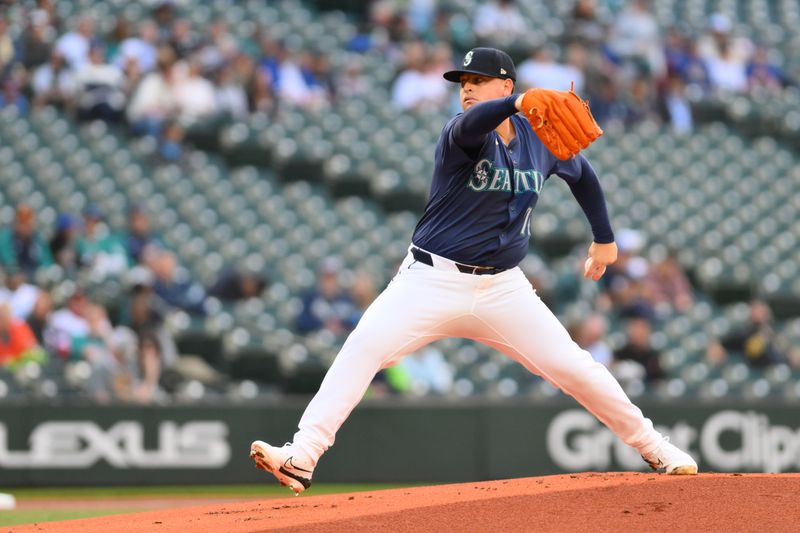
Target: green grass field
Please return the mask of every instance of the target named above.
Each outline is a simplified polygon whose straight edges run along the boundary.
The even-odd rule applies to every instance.
[[[141,511],[140,508],[121,503],[119,508],[99,509],[81,508],[81,501],[92,502],[125,498],[175,498],[188,497],[186,505],[192,505],[191,497],[204,498],[251,498],[261,496],[269,498],[291,496],[291,492],[286,488],[275,485],[256,485],[200,486],[117,487],[55,488],[25,488],[13,489],[0,487],[0,493],[12,494],[17,500],[18,504],[24,501],[31,508],[5,511],[0,511],[0,527],[14,525],[84,518]],[[308,495],[317,495],[369,491],[405,487],[417,485],[364,484],[320,484],[313,487]],[[36,500],[66,500],[75,501],[75,508],[70,510],[36,509]]]

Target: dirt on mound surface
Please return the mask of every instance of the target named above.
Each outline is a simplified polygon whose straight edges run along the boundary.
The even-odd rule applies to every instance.
[[[319,496],[306,496],[222,505],[192,507],[69,521],[10,527],[8,531],[15,533],[33,532],[88,533],[157,531],[166,533],[219,532],[302,531],[306,533],[326,533],[382,531],[404,532],[443,531],[476,532],[504,530],[511,531],[786,531],[796,531],[800,520],[800,474],[769,475],[763,474],[704,474],[689,477],[636,473],[587,473],[579,474]]]

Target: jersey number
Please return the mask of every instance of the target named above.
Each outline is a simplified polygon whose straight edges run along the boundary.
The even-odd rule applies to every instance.
[[[531,236],[531,223],[532,207],[529,207],[526,212],[523,225],[520,231],[520,235],[525,235],[529,237]]]

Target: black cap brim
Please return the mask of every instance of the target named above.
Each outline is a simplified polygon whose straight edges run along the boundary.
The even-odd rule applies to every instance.
[[[491,77],[501,79],[512,79],[510,80],[515,81],[513,77],[507,76],[493,76],[485,72],[474,70],[460,69],[462,70],[454,70],[443,73],[443,78],[451,82],[456,83],[460,83],[460,77],[464,74],[474,74],[482,76]]]

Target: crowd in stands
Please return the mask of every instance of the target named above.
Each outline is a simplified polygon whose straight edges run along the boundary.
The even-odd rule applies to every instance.
[[[665,318],[689,311],[697,297],[690,281],[673,253],[658,246],[651,247],[648,255],[643,237],[637,230],[623,229],[617,233],[618,261],[610,266],[599,283],[600,288],[594,306],[600,312],[574,320],[569,329],[573,339],[599,362],[609,367],[621,381],[638,380],[648,383],[655,383],[671,377],[662,367],[662,352],[653,345],[652,332],[659,329]],[[706,361],[712,366],[719,366],[727,362],[743,361],[753,368],[764,368],[783,363],[800,368],[800,351],[793,347],[775,330],[769,305],[759,300],[749,302],[749,318],[745,324],[736,325],[721,338],[711,338],[706,351]],[[608,340],[609,324],[606,316],[624,323],[625,338],[621,345],[612,350]]]
[[[128,215],[128,226],[124,232],[112,232],[104,221],[105,217],[96,205],[88,204],[79,219],[70,214],[60,215],[52,232],[44,232],[37,228],[35,212],[27,205],[17,206],[12,226],[0,231],[0,364],[15,370],[29,362],[46,363],[49,358],[63,362],[82,362],[86,379],[81,385],[85,392],[97,400],[157,401],[164,392],[160,386],[164,372],[174,367],[178,359],[177,347],[165,322],[168,315],[177,311],[200,317],[206,315],[209,297],[225,302],[259,296],[267,282],[260,273],[226,269],[211,287],[206,288],[192,278],[160,236],[151,231],[149,214],[140,206],[131,206]],[[90,289],[107,280],[116,280],[125,286],[123,298],[107,302],[94,296]],[[41,274],[52,267],[59,268],[68,282],[66,293],[54,294],[46,284],[37,284]]]
[[[509,50],[518,64],[518,90],[534,87],[574,89],[588,99],[600,126],[629,125],[646,119],[663,120],[680,132],[693,129],[689,99],[721,91],[740,93],[755,89],[778,90],[793,83],[774,59],[770,49],[736,34],[731,19],[719,12],[710,16],[705,33],[693,34],[681,26],[659,28],[649,0],[625,1],[613,18],[593,0],[577,0],[559,38],[525,39],[533,32],[546,35],[533,21],[525,20],[514,0],[492,0],[481,4],[472,18],[449,5],[427,0],[374,0],[369,4],[359,30],[349,41],[346,48],[355,53],[380,52],[396,70],[391,89],[392,103],[401,109],[431,106],[458,111],[454,88],[440,77],[474,45],[491,45]],[[83,120],[99,119],[128,123],[134,132],[158,137],[161,157],[168,161],[180,161],[185,128],[223,118],[240,119],[255,111],[275,112],[282,104],[321,108],[343,98],[358,97],[371,90],[375,81],[363,75],[357,58],[340,72],[333,72],[326,52],[288,48],[285,42],[271,38],[269,28],[260,28],[247,38],[235,37],[222,19],[216,19],[206,28],[194,28],[172,1],[157,2],[149,17],[135,22],[119,17],[107,32],[88,13],[69,28],[59,19],[53,0],[36,0],[26,12],[26,26],[17,40],[11,38],[7,20],[0,14],[0,105],[14,105],[24,110],[46,104],[65,106]]]
[[[19,39],[11,40],[7,21],[0,12],[0,105],[16,105],[22,112],[44,105],[56,105],[71,111],[78,120],[101,120],[128,125],[135,134],[152,136],[159,140],[159,154],[166,162],[179,162],[183,154],[182,142],[186,128],[222,119],[242,119],[252,112],[275,112],[279,105],[325,106],[336,98],[336,87],[327,56],[310,50],[290,50],[281,42],[273,40],[263,29],[245,40],[235,38],[223,20],[217,19],[207,28],[196,28],[180,15],[178,6],[170,1],[158,2],[148,17],[135,22],[118,17],[109,32],[101,31],[99,22],[88,13],[77,20],[73,27],[68,27],[59,19],[53,0],[38,0],[26,12],[26,25]],[[365,90],[357,72],[351,68],[341,75],[344,95],[353,95]]]
[[[625,127],[647,119],[665,122],[681,133],[693,128],[690,100],[720,92],[743,93],[754,90],[778,91],[794,83],[782,70],[769,49],[735,33],[732,21],[725,15],[716,12],[709,19],[705,33],[694,34],[681,26],[659,27],[648,0],[633,0],[623,3],[621,11],[608,18],[595,0],[577,0],[560,37],[551,41],[543,40],[533,45],[519,46],[531,32],[545,32],[535,22],[525,20],[514,0],[494,0],[482,3],[472,20],[472,31],[465,31],[463,15],[424,0],[413,1],[407,10],[391,0],[383,0],[372,3],[372,34],[387,35],[393,47],[387,45],[384,38],[374,37],[375,46],[400,52],[400,70],[393,89],[393,103],[403,108],[429,105],[450,106],[454,112],[458,111],[445,82],[436,73],[443,69],[441,61],[448,54],[457,61],[473,45],[489,45],[507,50],[517,62],[518,90],[537,87],[567,90],[571,87],[589,100],[594,115],[602,127],[617,123]],[[442,43],[449,43],[452,47],[446,55]],[[356,42],[361,46],[370,40],[361,38]]]

